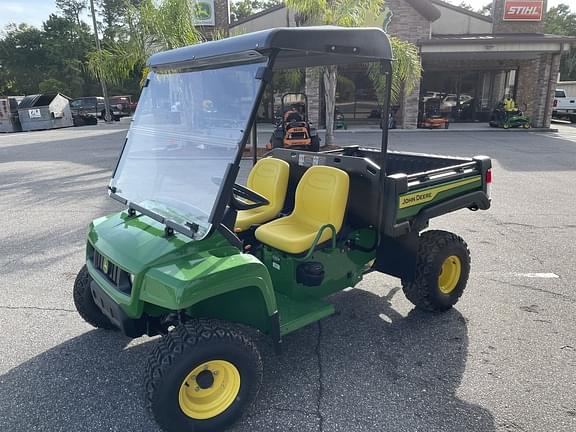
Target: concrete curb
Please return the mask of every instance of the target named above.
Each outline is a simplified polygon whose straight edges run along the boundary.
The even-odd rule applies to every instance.
[[[393,134],[402,133],[463,133],[474,132],[472,133],[481,132],[507,133],[522,132],[540,132],[555,133],[559,131],[557,128],[531,128],[527,129],[521,128],[513,128],[509,129],[484,127],[480,128],[459,129],[455,128],[443,129],[425,129],[421,128],[409,129],[390,129],[389,133]],[[335,134],[358,133],[380,132],[380,128],[356,128],[352,129],[344,130],[339,129],[334,131]],[[258,128],[258,132],[268,132],[272,133],[271,129]],[[325,133],[325,129],[319,129],[318,133]]]
[[[471,128],[469,129],[393,129],[388,132],[393,133],[402,133],[413,132],[435,133],[442,132],[447,133],[488,132],[500,133],[529,132],[558,132],[558,129],[554,128],[531,128],[527,129],[521,128],[512,128],[508,129],[498,128]]]

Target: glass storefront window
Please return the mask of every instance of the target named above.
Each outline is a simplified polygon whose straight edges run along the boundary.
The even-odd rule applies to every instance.
[[[503,70],[499,71],[430,71],[424,72],[421,89],[419,112],[419,119],[423,118],[431,112],[438,112],[453,122],[487,122],[492,111],[498,102],[502,100],[507,93],[515,98],[516,78],[516,70]]]

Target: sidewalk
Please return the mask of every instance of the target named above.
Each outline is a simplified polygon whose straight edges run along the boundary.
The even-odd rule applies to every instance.
[[[513,128],[509,129],[495,128],[483,123],[451,123],[449,129],[425,129],[421,128],[411,129],[390,129],[388,133],[438,133],[471,132],[558,132],[558,128],[531,128],[527,129],[521,128]],[[376,126],[358,126],[356,127],[351,127],[346,130],[340,129],[334,131],[338,134],[353,133],[363,133],[378,132],[381,130]],[[266,132],[271,133],[274,129],[272,124],[262,123],[257,126],[258,132]],[[324,134],[326,129],[318,129],[318,132]]]

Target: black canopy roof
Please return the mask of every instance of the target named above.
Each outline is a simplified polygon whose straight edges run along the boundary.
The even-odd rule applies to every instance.
[[[278,52],[273,69],[278,69],[335,64],[362,63],[392,59],[392,50],[387,34],[380,28],[350,28],[331,26],[314,27],[277,28],[251,33],[176,49],[155,54],[150,57],[148,64],[151,68],[173,67],[178,66],[203,67],[214,64],[249,60],[268,55],[274,51]]]

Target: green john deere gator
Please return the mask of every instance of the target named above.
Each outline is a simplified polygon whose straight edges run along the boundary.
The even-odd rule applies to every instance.
[[[352,146],[318,153],[278,148],[252,166],[245,185],[237,183],[242,158],[265,89],[276,70],[338,64],[379,62],[390,94],[392,50],[386,33],[376,28],[307,27],[274,29],[154,54],[149,61],[150,71],[131,127],[109,187],[109,195],[126,206],[126,210],[94,220],[89,229],[85,266],[79,271],[74,288],[74,300],[80,316],[95,327],[119,330],[129,337],[161,335],[147,363],[145,390],[147,403],[157,421],[165,431],[214,431],[224,429],[239,417],[256,396],[262,378],[262,363],[257,347],[243,329],[249,326],[268,336],[279,352],[283,336],[335,313],[333,306],[324,299],[332,294],[358,284],[367,272],[381,272],[400,278],[406,296],[416,307],[441,313],[453,306],[464,292],[470,269],[467,244],[455,234],[442,231],[425,231],[431,218],[460,209],[483,210],[490,208],[491,161],[488,157],[460,158],[387,151],[387,122],[383,122],[381,149]],[[388,103],[384,103],[382,118],[388,119]]]

